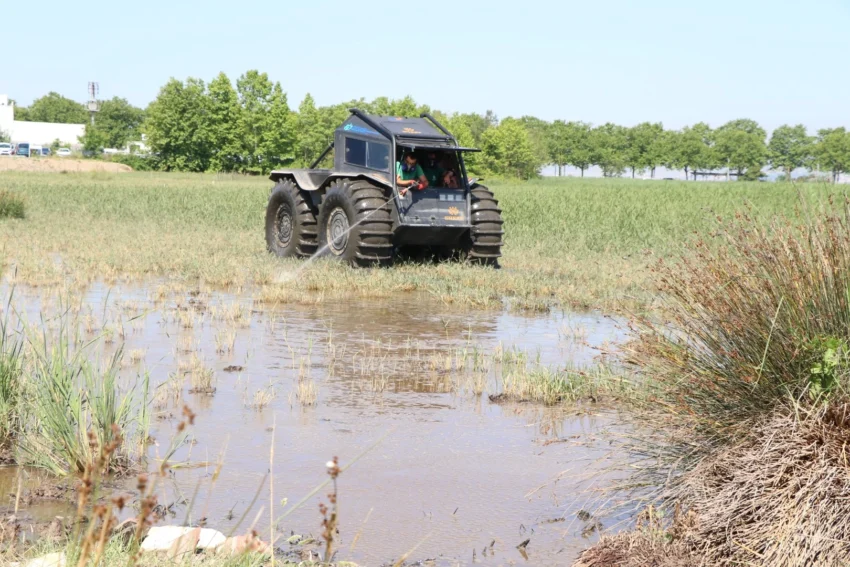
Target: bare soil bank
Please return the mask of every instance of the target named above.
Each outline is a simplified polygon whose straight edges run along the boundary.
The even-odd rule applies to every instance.
[[[0,171],[23,171],[60,173],[65,172],[105,172],[116,173],[133,171],[131,167],[123,164],[92,160],[86,160],[66,158],[32,158],[5,156],[0,158]]]

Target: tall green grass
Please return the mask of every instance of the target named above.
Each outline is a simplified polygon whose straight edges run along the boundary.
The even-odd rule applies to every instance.
[[[146,436],[146,386],[141,400],[137,399],[133,388],[122,392],[118,382],[122,353],[121,349],[102,366],[96,366],[91,360],[93,343],[73,349],[73,332],[63,328],[55,339],[44,338],[42,343],[26,351],[30,356],[30,374],[28,387],[33,394],[28,401],[28,416],[19,435],[20,463],[45,469],[60,476],[81,474],[101,456],[105,448],[115,444],[119,445],[108,454],[108,461],[101,466],[104,473],[119,473],[129,469],[140,459],[143,442],[134,443],[133,436]]]

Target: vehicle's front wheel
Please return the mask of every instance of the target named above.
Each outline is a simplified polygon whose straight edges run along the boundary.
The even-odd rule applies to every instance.
[[[265,226],[267,247],[270,252],[280,257],[308,257],[315,253],[317,248],[316,216],[309,202],[309,197],[290,180],[285,180],[278,183],[273,189],[267,208]]]
[[[343,179],[335,182],[328,189],[322,201],[318,221],[318,242],[320,255],[338,258],[354,266],[362,267],[388,265],[393,260],[392,221],[388,200],[383,190],[369,181]]]

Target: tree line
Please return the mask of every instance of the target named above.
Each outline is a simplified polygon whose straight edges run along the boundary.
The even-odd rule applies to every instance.
[[[291,108],[280,83],[271,81],[267,74],[251,69],[233,82],[222,72],[207,84],[202,79],[169,80],[146,109],[134,107],[121,97],[103,101],[92,126],[88,121],[88,112],[82,104],[52,92],[26,107],[15,106],[15,119],[51,122],[86,123],[86,130],[80,141],[86,151],[97,153],[104,148],[121,148],[145,135],[151,153],[137,166],[170,171],[265,173],[277,167],[307,167],[332,140],[335,128],[347,117],[352,106],[376,115],[417,116],[424,111],[431,112],[456,136],[461,145],[481,148],[481,154],[467,154],[467,168],[476,174],[528,179],[538,175],[543,167],[553,166],[560,176],[568,166],[578,169],[582,176],[591,166],[599,167],[604,176],[641,175],[648,171],[653,178],[658,168],[684,171],[686,178],[720,172],[741,179],[755,180],[765,176],[766,167],[782,172],[787,180],[797,168],[829,173],[833,181],[850,169],[850,135],[844,127],[823,129],[811,136],[804,125],[782,125],[768,136],[766,130],[751,119],[735,119],[715,129],[703,122],[677,130],[664,129],[663,124],[646,122],[630,127],[609,123],[598,125],[577,121],[546,121],[530,116],[500,119],[493,113],[446,113],[415,102],[410,96],[395,101],[382,96],[371,101],[361,99],[320,107],[308,93],[296,109]]]

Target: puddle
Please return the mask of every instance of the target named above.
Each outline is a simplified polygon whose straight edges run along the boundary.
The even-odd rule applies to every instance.
[[[267,537],[270,519],[268,474],[274,429],[273,476],[274,517],[298,501],[326,479],[325,463],[336,455],[342,467],[360,458],[339,476],[339,558],[377,566],[409,553],[409,560],[437,559],[436,564],[569,564],[593,539],[577,516],[595,497],[589,490],[608,453],[601,435],[616,416],[591,406],[548,409],[532,404],[492,404],[485,393],[496,387],[500,367],[493,355],[527,358],[528,362],[554,367],[591,365],[600,352],[623,340],[624,333],[613,320],[596,314],[527,316],[512,313],[460,310],[423,296],[405,294],[387,301],[360,300],[274,307],[250,300],[250,293],[209,292],[165,297],[152,285],[145,287],[93,287],[84,295],[81,320],[94,331],[105,326],[117,337],[102,348],[106,357],[124,338],[125,359],[140,358],[122,372],[127,376],[149,371],[152,389],[166,381],[192,356],[214,371],[215,394],[188,394],[188,379],[179,378],[183,401],[157,410],[152,426],[151,458],[164,452],[180,416],[179,404],[186,403],[197,413],[192,442],[179,450],[175,458],[209,465],[173,471],[158,500],[165,505],[194,497],[194,506],[176,505],[173,523],[206,518],[206,524],[227,533],[245,515],[240,532],[252,524]],[[319,506],[329,489],[325,489],[277,525],[278,533],[320,536]],[[40,310],[57,311],[56,298],[33,290],[15,291],[15,302],[35,321]],[[0,468],[0,490],[14,494],[17,472]],[[299,400],[299,383],[315,387],[316,405],[303,406]],[[64,512],[52,504],[35,504],[30,513],[47,517]],[[215,463],[223,452],[225,465],[213,486]],[[484,394],[473,395],[475,377],[486,385]],[[459,353],[466,351],[462,370],[458,370]],[[262,409],[252,407],[259,399],[269,403]],[[524,553],[515,547],[530,538]],[[248,510],[258,490],[257,503]]]

